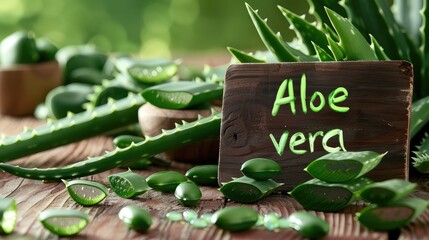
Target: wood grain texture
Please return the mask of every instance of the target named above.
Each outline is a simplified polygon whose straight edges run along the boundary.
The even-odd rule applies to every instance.
[[[178,203],[172,193],[162,193],[151,190],[135,199],[122,199],[112,193],[99,205],[91,207],[83,207],[75,203],[69,196],[62,182],[45,182],[18,178],[6,173],[0,173],[0,197],[8,197],[16,199],[18,206],[18,222],[13,235],[7,236],[0,236],[0,239],[18,240],[49,239],[99,240],[124,239],[172,239],[189,240],[196,239],[200,240],[213,239],[217,240],[266,239],[274,240],[279,239],[302,239],[297,233],[291,230],[285,230],[273,232],[257,228],[241,233],[232,233],[220,230],[214,226],[199,230],[187,224],[170,222],[164,216],[171,210],[182,211],[188,209]],[[97,155],[112,148],[110,137],[100,136],[14,161],[20,165],[44,167],[58,166],[81,160],[90,155]],[[85,230],[76,236],[68,238],[58,238],[44,229],[37,219],[37,214],[47,208],[63,208],[78,209],[86,212],[90,215],[91,221]],[[337,213],[328,213],[316,212],[316,214],[326,220],[331,228],[331,233],[324,239],[388,239],[388,234],[373,232],[365,229],[353,220],[355,213],[363,207],[362,203],[357,203]],[[117,215],[121,208],[128,205],[136,205],[148,210],[153,217],[154,223],[147,233],[137,233],[126,228],[119,219]],[[281,195],[271,195],[254,204],[245,205],[255,209],[261,214],[273,212],[286,216],[302,208],[292,197]],[[226,206],[238,205],[237,203],[227,202],[216,188],[210,187],[202,187],[203,196],[201,203],[193,209],[200,213],[211,213]],[[400,231],[400,239],[423,239],[428,236],[429,223],[428,210],[419,218],[408,227]],[[10,134],[21,132],[23,126],[37,126],[42,122],[29,118],[19,118],[0,117],[0,132]],[[184,163],[174,163],[168,168],[153,167],[144,171],[136,171],[144,176],[148,176],[154,172],[169,169],[183,172],[192,166]],[[109,171],[84,178],[108,185],[107,176],[125,170],[121,169],[114,169]],[[422,177],[419,181],[421,190],[415,193],[418,196],[429,200],[428,188],[429,177]]]
[[[315,138],[314,153],[310,151],[308,136],[322,130],[325,134],[332,129],[341,129],[344,134],[344,146],[349,151],[360,151],[371,150],[381,153],[388,152],[379,166],[367,176],[377,180],[392,178],[408,179],[408,168],[409,144],[408,133],[412,88],[412,66],[408,63],[401,61],[378,62],[297,63],[265,64],[245,64],[231,65],[227,73],[223,103],[220,154],[220,182],[227,182],[233,177],[241,176],[239,169],[243,162],[251,158],[262,157],[274,159],[282,166],[282,174],[274,179],[285,184],[280,190],[288,191],[298,184],[310,179],[310,175],[302,171],[310,162],[328,153],[323,147],[321,137]],[[292,79],[295,95],[296,114],[292,115],[290,105],[281,106],[277,116],[272,116],[272,110],[279,87],[285,79]],[[348,112],[340,113],[333,111],[328,105],[328,95],[339,86],[348,90],[348,98],[337,105],[351,108]],[[301,155],[292,153],[289,146],[291,136],[300,131],[307,137],[306,142],[295,148],[308,151]],[[319,112],[312,112],[309,106],[310,98],[315,91],[322,93],[326,100],[326,106]],[[279,156],[270,137],[271,133],[278,142],[285,131],[289,131],[289,138],[283,155]],[[308,112],[304,113],[301,106],[300,82],[303,74],[307,75],[307,89],[306,100]],[[332,147],[340,146],[338,137],[334,137],[327,144]],[[287,90],[284,98],[289,95]],[[315,105],[319,104],[316,100]]]

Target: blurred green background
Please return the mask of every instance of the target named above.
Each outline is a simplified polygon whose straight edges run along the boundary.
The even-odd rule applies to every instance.
[[[60,47],[88,43],[94,44],[104,51],[134,53],[144,57],[162,56],[169,57],[174,53],[226,52],[226,46],[233,46],[244,50],[262,49],[263,45],[256,32],[247,13],[244,2],[248,2],[253,8],[258,9],[263,17],[268,17],[270,26],[277,31],[280,31],[285,39],[290,40],[293,36],[289,29],[285,28],[287,22],[278,10],[276,6],[280,4],[298,13],[306,13],[308,8],[307,2],[302,0],[219,0],[213,1],[203,0],[60,0],[0,0],[0,39],[15,31],[23,29],[35,31],[37,37],[46,37]]]

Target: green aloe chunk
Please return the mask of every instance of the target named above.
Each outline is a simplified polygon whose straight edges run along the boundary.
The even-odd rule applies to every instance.
[[[326,12],[340,39],[340,43],[344,50],[346,55],[346,60],[379,60],[371,48],[369,44],[356,27],[347,19],[341,16],[335,12],[327,8],[326,7]]]
[[[183,218],[186,222],[190,222],[195,219],[198,218],[198,214],[193,210],[187,210],[183,212]]]
[[[174,192],[176,188],[180,183],[188,181],[187,180],[187,178],[182,174],[178,172],[174,171],[162,171],[154,173],[146,178],[147,182],[150,187],[155,190],[163,192]]]
[[[388,231],[396,229],[403,227],[407,225],[419,216],[426,210],[429,205],[429,202],[425,200],[417,198],[413,198],[409,199],[405,199],[393,202],[384,206],[371,205],[358,213],[356,218],[361,224],[370,229],[377,231]]]
[[[68,192],[73,199],[78,203],[84,206],[92,206],[97,204],[103,200],[109,193],[108,189],[102,184],[96,182],[84,180],[76,180],[68,181],[62,180],[66,186]]]
[[[118,214],[120,220],[126,224],[129,228],[139,232],[145,232],[149,229],[152,224],[152,218],[150,214],[145,210],[139,207],[135,206],[127,206],[123,208],[122,208]]]
[[[314,214],[306,211],[299,211],[293,213],[288,217],[281,222],[281,228],[291,228],[295,230],[300,233],[303,237],[313,239],[319,239],[323,237],[329,233],[330,228],[327,222]]]
[[[251,228],[255,225],[258,220],[259,215],[256,211],[250,208],[242,206],[238,206],[236,207],[227,207],[220,210],[215,213],[212,217],[212,222],[218,227],[225,230],[234,232],[247,230]]]
[[[116,66],[121,73],[127,74],[137,83],[149,84],[153,84],[163,82],[168,80],[172,78],[177,72],[179,67],[176,62],[168,59],[159,58],[140,60],[131,59],[130,58],[123,57],[116,60]]]
[[[346,182],[360,177],[372,170],[378,165],[386,153],[382,154],[379,154],[375,152],[367,151],[363,151],[359,152],[340,152],[330,153],[315,160],[309,164],[305,170],[312,176],[325,182],[336,183]]]
[[[215,99],[220,99],[223,93],[223,89],[220,85],[213,83],[201,82],[183,81],[178,82],[174,82],[166,83],[154,86],[146,89],[141,93],[144,99],[153,105],[161,108],[172,109],[182,109],[201,104],[209,101]]]
[[[379,44],[376,38],[372,35],[370,35],[371,41],[371,49],[375,52],[378,59],[381,60],[390,60],[390,59],[386,54],[384,51],[383,47]]]
[[[61,86],[56,88],[49,92],[46,98],[46,105],[48,108],[51,116],[53,116],[57,119],[65,118],[69,112],[74,113],[80,113],[85,111],[84,104],[90,101],[86,97],[94,91],[91,85],[78,83],[74,83],[65,86]]]
[[[113,192],[114,192],[119,196],[123,198],[132,198],[139,195],[143,194],[150,189],[144,177],[129,170],[128,171],[116,174],[111,175],[107,178],[109,178],[109,182]]]
[[[341,61],[344,60],[345,56],[345,53],[343,48],[328,35],[327,34],[327,39],[329,44],[329,48],[333,55],[335,60],[337,61]]]
[[[44,227],[52,233],[59,236],[69,236],[76,235],[86,227],[89,221],[89,215],[83,212],[77,210],[65,209],[49,209],[42,212],[37,217]]]
[[[19,64],[30,64],[38,62],[39,58],[39,54],[37,50],[34,33],[25,31],[18,31],[8,36],[1,41],[0,46],[0,56],[2,67],[10,67]]]
[[[312,179],[295,187],[290,193],[305,209],[319,211],[329,211],[327,212],[337,211],[342,209],[353,202],[356,198],[357,193],[359,190],[367,185],[373,183],[370,179],[363,177],[344,183],[327,183],[317,179]]]
[[[323,62],[324,61],[335,61],[335,59],[326,51],[319,46],[314,43],[313,42],[313,46],[317,54],[319,61]]]
[[[262,59],[260,59],[252,55],[231,47],[227,47],[228,51],[241,63],[266,63],[266,61]]]
[[[36,47],[39,54],[39,62],[42,62],[55,60],[55,56],[58,50],[58,49],[52,42],[45,38],[37,38],[35,44],[36,42]]]
[[[171,211],[166,214],[167,219],[169,219],[169,220],[174,222],[178,222],[183,220],[183,214],[180,212],[175,211]]]
[[[16,224],[17,216],[16,200],[9,198],[0,198],[0,234],[9,234],[13,232]]]
[[[391,179],[381,182],[377,182],[369,185],[365,187],[361,190],[359,194],[361,198],[365,201],[376,204],[381,205],[385,205],[399,200],[404,198],[414,191],[416,184],[400,179]]]
[[[277,188],[283,185],[274,181],[270,179],[266,180],[257,180],[243,176],[232,181],[225,183],[220,189],[224,196],[229,199],[236,202],[243,203],[250,203],[255,202],[264,197],[269,195],[273,191]]]
[[[175,191],[175,196],[178,200],[183,206],[188,206],[188,207],[197,205],[199,202],[202,196],[201,190],[199,188],[194,182],[190,181],[180,183],[176,188]]]
[[[201,166],[196,166],[188,170],[185,174],[186,177],[190,180],[194,182],[199,185],[214,186],[218,186],[218,165],[199,165]]]
[[[248,160],[247,161],[243,163],[240,170],[243,174],[243,175],[256,180],[267,180],[275,177],[279,174],[281,170],[281,166],[275,161],[270,159],[262,158],[256,158]]]

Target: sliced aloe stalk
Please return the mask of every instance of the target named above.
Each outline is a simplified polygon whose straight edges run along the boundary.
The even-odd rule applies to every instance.
[[[305,209],[319,211],[329,211],[327,212],[337,211],[342,209],[353,202],[356,198],[357,193],[359,190],[372,182],[369,178],[362,177],[361,178],[350,181],[346,183],[327,183],[317,179],[312,179],[295,187],[290,193]]]
[[[0,234],[8,234],[12,233],[14,229],[16,224],[17,216],[16,202],[14,199],[6,198],[0,198]]]
[[[50,231],[50,232],[59,236],[70,236],[75,235],[82,231],[87,225],[89,221],[89,215],[83,212],[75,210],[67,209],[49,209],[42,212],[37,216],[39,220],[46,229]]]
[[[147,100],[151,104],[161,108],[174,109],[182,109],[186,108],[207,102],[214,99],[221,99],[223,92],[223,87],[217,84],[204,82],[181,81],[179,82],[172,82],[158,85],[145,89],[142,93],[143,98]]]
[[[132,198],[137,196],[143,194],[150,189],[144,177],[129,170],[128,171],[116,174],[111,175],[108,177],[112,191],[116,193],[119,196],[123,198]]]
[[[365,187],[361,190],[359,194],[361,198],[365,201],[376,204],[381,205],[385,205],[390,203],[404,198],[414,191],[416,184],[400,179],[391,179],[381,182],[377,182],[369,185]]]
[[[283,185],[272,180],[271,179],[267,180],[262,180],[260,181],[244,176],[225,183],[220,189],[224,196],[229,199],[236,202],[243,203],[251,203],[257,201],[262,198],[269,195],[273,191],[277,188]]]
[[[312,176],[323,181],[334,183],[346,182],[360,177],[372,170],[378,165],[386,153],[382,154],[379,154],[375,152],[367,151],[363,151],[361,152],[340,152],[330,153],[311,162],[305,170]]]
[[[99,203],[109,194],[108,190],[103,184],[91,181],[83,180],[74,180],[70,181],[62,180],[66,186],[68,192],[71,197],[79,204],[86,206],[91,206],[95,205]]]
[[[356,218],[361,224],[370,229],[377,231],[388,231],[396,229],[403,227],[407,225],[419,216],[426,210],[429,205],[429,202],[425,200],[417,198],[413,198],[411,199],[405,199],[393,202],[385,206],[370,205],[370,206],[364,209],[359,213],[358,213]]]

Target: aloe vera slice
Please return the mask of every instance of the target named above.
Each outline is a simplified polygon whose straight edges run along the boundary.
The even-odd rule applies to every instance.
[[[86,227],[89,221],[89,215],[83,212],[75,210],[67,209],[49,209],[42,212],[37,216],[39,220],[45,228],[54,234],[61,236],[69,236],[76,235]]]
[[[173,61],[168,59],[158,58],[142,60],[138,60],[127,58],[121,58],[117,60],[116,64],[119,70],[123,73],[128,73],[134,81],[145,84],[150,84],[159,83],[170,79],[177,73],[178,69],[178,65]]]
[[[199,165],[201,166],[196,166],[188,170],[185,174],[186,177],[190,180],[194,182],[199,185],[216,186],[218,186],[218,165]]]
[[[404,198],[410,194],[415,189],[416,185],[415,183],[411,183],[407,181],[399,179],[392,179],[381,182],[377,182],[369,185],[365,187],[361,190],[359,195],[363,200],[368,202],[373,203],[380,205],[385,205],[390,203]]]
[[[155,190],[163,192],[174,192],[176,188],[180,183],[185,182],[187,181],[186,177],[182,174],[178,172],[174,171],[163,171],[159,172],[156,172],[146,178],[147,182],[150,187]]]
[[[213,83],[201,82],[183,81],[178,82],[172,82],[158,85],[145,89],[142,93],[143,98],[147,100],[151,104],[161,108],[174,109],[182,109],[197,105],[203,103],[207,102],[214,99],[220,99],[223,93],[223,89],[220,85]]]
[[[107,188],[103,184],[91,181],[83,180],[74,180],[70,181],[62,180],[66,186],[68,192],[71,197],[79,204],[86,206],[92,206],[97,204],[103,200],[109,193]]]
[[[411,222],[419,216],[426,210],[429,205],[429,202],[425,200],[417,198],[413,198],[409,199],[405,199],[393,202],[385,206],[370,205],[370,206],[364,209],[358,214],[356,219],[363,225],[368,228],[377,231],[388,231],[400,228],[405,226]]]
[[[178,200],[183,206],[188,206],[188,207],[197,205],[200,200],[202,196],[201,190],[199,188],[195,183],[191,181],[186,181],[188,182],[183,182],[178,185],[175,190],[175,196]]]
[[[149,190],[150,188],[147,183],[145,178],[142,176],[129,170],[128,171],[116,174],[111,175],[107,178],[109,178],[110,185],[113,191],[119,196],[123,198],[132,198],[142,194]]]
[[[319,211],[329,211],[327,212],[337,211],[342,209],[353,202],[356,198],[357,193],[359,190],[367,185],[373,183],[370,179],[363,177],[344,183],[327,183],[317,179],[312,179],[295,187],[290,193],[305,209]]]
[[[312,176],[323,181],[333,183],[337,183],[349,181],[360,177],[367,173],[377,166],[386,153],[382,154],[379,154],[375,152],[367,151],[363,151],[361,152],[340,152],[330,153],[317,159],[310,163],[305,170]]]
[[[313,239],[319,239],[328,234],[330,230],[328,223],[314,214],[306,211],[299,211],[293,213],[282,222],[282,228],[291,228],[295,230],[300,233],[303,237]]]
[[[222,229],[234,232],[240,231],[244,231],[254,226],[258,220],[259,216],[257,212],[250,208],[242,206],[238,206],[236,207],[227,207],[220,210],[215,213],[212,217],[212,222],[217,226]]]
[[[150,214],[145,210],[139,207],[135,206],[127,206],[123,208],[122,208],[118,214],[119,217],[121,221],[125,223],[129,228],[139,232],[144,232],[148,230],[152,224],[152,218]]]
[[[17,216],[16,202],[14,199],[8,198],[0,198],[0,234],[8,234],[12,233],[14,229],[16,224]]]
[[[281,170],[281,166],[275,161],[270,159],[262,158],[256,158],[248,160],[247,161],[243,163],[240,170],[243,174],[244,175],[250,178],[252,178],[256,180],[267,180],[275,177],[279,174]]]
[[[243,203],[251,203],[257,201],[262,198],[269,195],[272,191],[279,187],[283,185],[270,179],[260,181],[244,176],[225,183],[220,189],[224,196],[229,199],[236,202]]]

